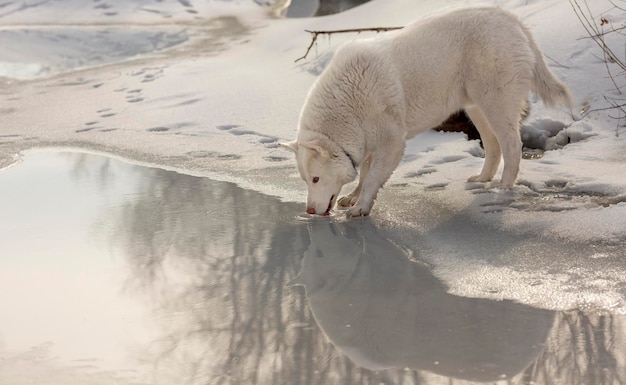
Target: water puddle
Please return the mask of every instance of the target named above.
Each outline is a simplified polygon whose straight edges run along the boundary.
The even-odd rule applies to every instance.
[[[0,172],[0,383],[5,384],[397,384],[470,384],[487,382],[501,384],[619,384],[626,378],[626,317],[574,311],[561,312],[539,309],[506,300],[494,301],[453,295],[407,248],[384,235],[371,219],[343,221],[300,217],[302,205],[286,203],[230,184],[132,164],[104,156],[73,152],[44,151],[28,153],[21,163]]]
[[[370,0],[275,0],[266,2],[271,6],[273,15],[279,17],[284,17],[295,18],[304,17],[323,16],[340,13],[360,5]],[[259,0],[254,0],[258,3],[262,2]]]

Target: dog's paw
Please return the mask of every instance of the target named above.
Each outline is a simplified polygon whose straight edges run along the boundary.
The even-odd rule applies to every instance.
[[[345,208],[354,206],[358,198],[358,196],[353,196],[352,194],[348,194],[348,195],[341,197],[337,202],[338,206],[341,207]]]
[[[359,205],[355,205],[351,207],[346,211],[346,216],[349,217],[355,217],[368,216],[370,210],[364,208]]]
[[[473,175],[468,178],[467,181],[468,182],[479,182],[483,183],[485,182],[489,182],[492,178],[480,175],[481,174],[476,174],[478,175]]]
[[[488,188],[493,189],[508,190],[512,190],[513,188],[514,182],[510,182],[498,181],[499,182],[494,182],[488,185]]]

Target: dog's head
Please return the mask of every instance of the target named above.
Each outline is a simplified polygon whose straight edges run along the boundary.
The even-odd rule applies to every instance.
[[[357,172],[349,157],[339,146],[327,139],[322,138],[301,142],[296,141],[287,143],[280,143],[281,147],[287,148],[296,154],[296,159],[301,178],[305,181],[308,187],[307,204],[307,213],[312,214],[329,215],[330,211],[334,206],[343,185],[355,179]]]

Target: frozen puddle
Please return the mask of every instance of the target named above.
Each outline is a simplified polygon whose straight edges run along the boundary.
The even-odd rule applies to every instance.
[[[11,77],[19,79],[28,79],[89,67],[111,63],[162,50],[181,44],[188,40],[187,31],[181,28],[152,27],[150,28],[130,28],[110,27],[90,28],[86,27],[76,28],[63,27],[10,29],[0,30],[0,43],[5,49],[0,56],[0,77]]]
[[[0,384],[361,384],[468,384],[482,382],[502,384],[616,384],[626,377],[626,317],[571,309],[565,312],[540,309],[511,301],[470,298],[451,294],[426,264],[410,260],[408,248],[383,235],[376,220],[315,220],[299,217],[302,206],[288,203],[226,183],[126,163],[112,158],[82,153],[49,151],[28,153],[21,163],[0,172],[0,248]]]

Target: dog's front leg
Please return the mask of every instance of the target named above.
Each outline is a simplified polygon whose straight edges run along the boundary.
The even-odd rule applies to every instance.
[[[391,140],[380,146],[375,153],[371,154],[369,169],[361,176],[359,184],[361,185],[360,193],[354,205],[347,210],[346,215],[350,217],[370,215],[369,214],[379,190],[389,178],[399,163],[403,155],[404,138],[398,138],[402,140]]]
[[[366,177],[369,171],[370,166],[371,162],[371,155],[367,155],[365,159],[361,163],[359,171],[359,182],[356,188],[350,193],[340,198],[336,203],[341,207],[351,207],[355,205],[360,195],[363,184]]]

